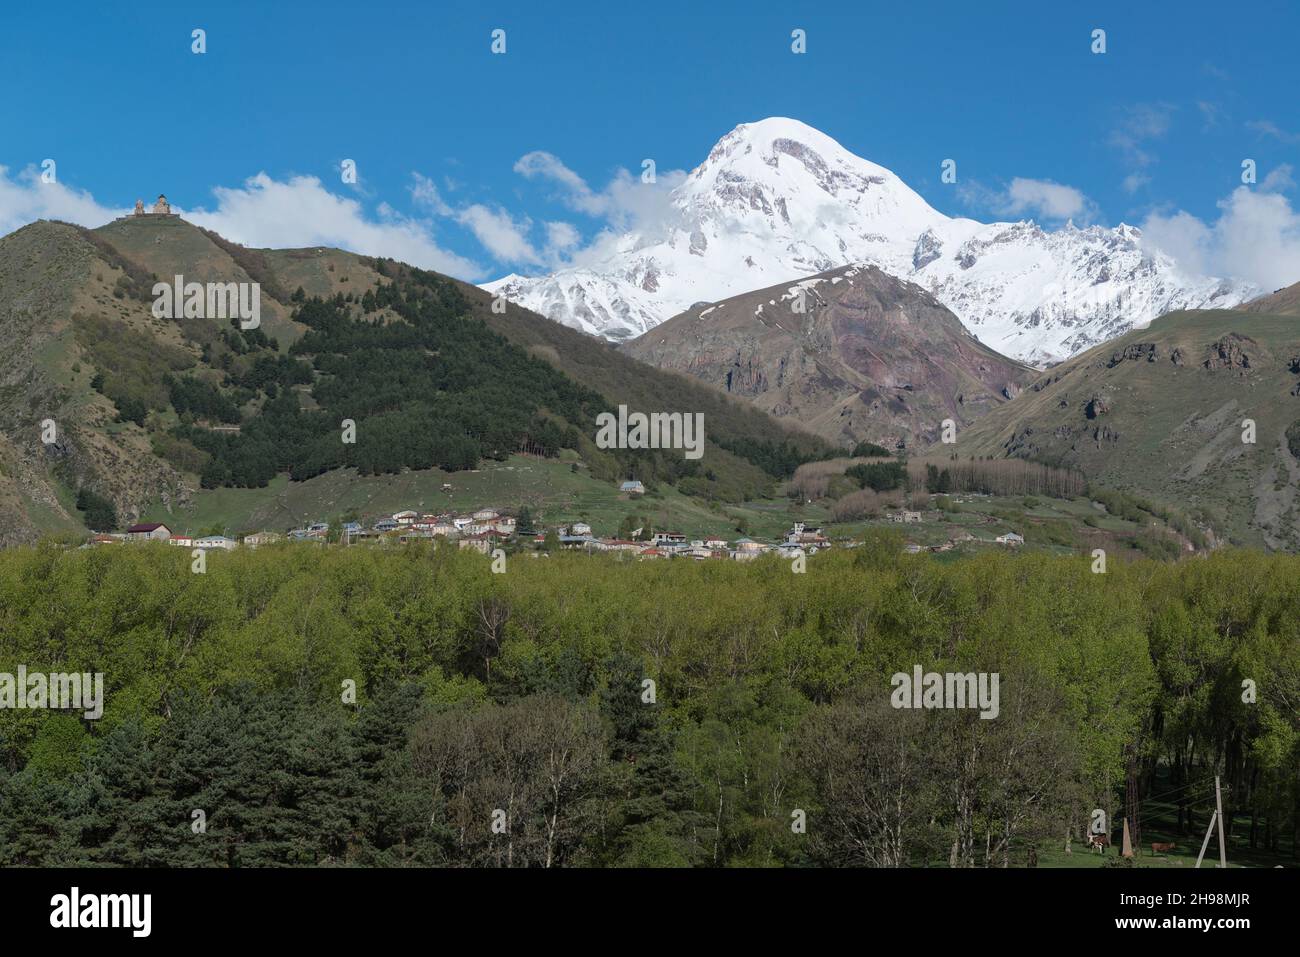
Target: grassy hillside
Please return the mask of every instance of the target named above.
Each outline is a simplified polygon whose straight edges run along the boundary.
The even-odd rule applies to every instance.
[[[959,434],[955,450],[959,455],[1023,457],[1080,469],[1094,482],[1147,496],[1189,512],[1218,535],[1231,541],[1293,550],[1300,546],[1300,514],[1296,497],[1300,484],[1300,442],[1296,423],[1300,421],[1300,329],[1294,316],[1238,311],[1177,312],[1048,370],[1015,400]],[[1245,419],[1254,421],[1255,442],[1243,442]]]
[[[507,457],[518,445],[553,453],[568,446],[599,484],[632,476],[715,504],[763,497],[800,462],[824,450],[822,442],[700,385],[645,367],[610,347],[514,306],[497,316],[483,291],[408,267],[329,249],[250,250],[173,217],[121,219],[93,231],[63,223],[39,222],[0,239],[0,326],[16,344],[0,361],[0,498],[8,502],[0,541],[13,542],[81,528],[84,517],[71,503],[86,489],[112,502],[122,523],[157,514],[223,518],[226,501],[250,501],[268,480],[312,509],[330,504],[273,476],[291,469],[298,478],[355,467],[358,505],[400,486],[403,468],[456,467]],[[680,452],[605,452],[594,447],[594,415],[621,404],[640,411],[704,412],[707,453],[701,462],[685,461]],[[261,284],[261,327],[249,332],[215,319],[160,319],[151,314],[153,282],[181,275],[186,281]],[[261,502],[224,516],[226,523],[270,521]],[[356,448],[342,448],[338,431],[344,417],[358,421]],[[436,469],[409,481],[416,486],[446,480]],[[46,419],[56,425],[56,441],[40,441]]]

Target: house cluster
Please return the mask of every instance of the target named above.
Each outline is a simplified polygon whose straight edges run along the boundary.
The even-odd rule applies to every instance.
[[[186,548],[231,549],[241,546],[253,547],[285,541],[323,544],[329,540],[348,545],[370,542],[404,544],[412,541],[441,539],[488,555],[509,540],[541,548],[552,531],[560,549],[622,554],[644,559],[679,558],[748,561],[770,552],[788,558],[816,553],[831,546],[820,528],[809,528],[797,522],[779,543],[763,543],[747,537],[731,540],[720,537],[689,539],[681,532],[633,530],[629,539],[596,536],[590,524],[581,521],[519,536],[517,518],[487,507],[464,515],[403,510],[366,524],[353,521],[343,523],[333,535],[329,522],[317,522],[284,532],[261,531],[245,535],[239,540],[222,535],[198,537],[175,533],[163,523],[142,523],[130,526],[124,533],[93,536],[92,545],[126,542],[161,541]]]
[[[697,560],[725,560],[748,561],[770,553],[790,558],[800,555],[809,555],[830,547],[830,541],[817,529],[806,528],[802,523],[796,523],[780,543],[765,543],[746,537],[731,540],[720,537],[689,539],[683,533],[672,531],[657,531],[645,536],[644,529],[633,529],[630,539],[595,537],[588,523],[578,522],[557,529],[561,548],[591,552],[606,552],[621,553],[643,559],[682,558]],[[539,544],[545,541],[546,534],[538,534],[533,540]]]
[[[905,544],[904,551],[909,554],[917,554],[925,551],[939,553],[951,551],[958,546],[966,543],[989,544],[989,540],[977,537],[969,532],[963,532],[939,544],[924,546],[914,543]],[[994,543],[1013,548],[1023,545],[1025,540],[1021,535],[1015,532],[1008,532],[993,538]]]
[[[223,535],[192,536],[173,533],[164,523],[140,523],[129,526],[124,533],[95,534],[89,544],[100,545],[127,542],[162,541],[175,546],[191,548],[231,550],[239,546],[239,541]]]

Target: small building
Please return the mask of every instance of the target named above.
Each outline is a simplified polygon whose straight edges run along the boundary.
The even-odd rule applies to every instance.
[[[487,531],[461,538],[458,544],[460,548],[474,550],[484,554],[489,554],[500,545],[504,536],[494,531]]]
[[[168,544],[184,548],[189,548],[193,547],[194,540],[192,536],[186,535],[173,535],[168,540]]]
[[[652,540],[655,545],[660,546],[668,544],[686,544],[686,536],[679,532],[670,532],[658,532],[654,533]]]
[[[170,530],[162,523],[139,523],[129,526],[126,530],[127,539],[131,541],[139,541],[154,540],[165,541],[170,538]]]
[[[245,535],[242,540],[243,544],[251,548],[255,548],[261,545],[272,544],[283,540],[283,536],[280,533],[263,530]]]
[[[472,518],[478,522],[490,522],[494,521],[500,517],[498,512],[492,509],[481,509],[473,513]]]
[[[233,539],[223,535],[217,535],[215,536],[206,536],[195,539],[194,543],[195,547],[206,550],[213,549],[234,550],[239,544]]]
[[[641,495],[645,494],[645,489],[641,481],[633,480],[625,481],[620,485],[620,492],[632,495]]]
[[[617,539],[604,539],[603,542],[606,551],[631,552],[639,551],[643,547],[643,543],[639,543],[631,540]]]
[[[1023,545],[1025,540],[1022,536],[1014,532],[1009,532],[994,539],[998,543],[1014,547]]]
[[[419,513],[413,510],[404,510],[393,514],[391,517],[398,525],[409,525],[419,517]]]
[[[584,522],[574,522],[569,528],[569,534],[573,536],[589,536],[593,533],[590,525]]]
[[[373,528],[375,531],[380,533],[392,531],[399,528],[398,521],[391,519],[382,519],[374,523]]]

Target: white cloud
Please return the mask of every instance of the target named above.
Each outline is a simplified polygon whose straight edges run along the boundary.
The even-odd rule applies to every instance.
[[[1079,189],[1047,180],[1039,180],[1016,177],[1011,182],[1005,193],[1002,211],[1011,215],[1021,215],[1026,212],[1037,212],[1040,216],[1048,219],[1091,218],[1093,205]]]
[[[472,204],[455,214],[457,221],[471,230],[480,243],[496,260],[507,263],[540,264],[542,260],[526,237],[533,223],[526,218],[517,222],[506,211],[499,209],[495,210],[481,204]]]
[[[413,175],[414,183],[410,190],[413,200],[417,205],[444,216],[451,214],[452,210],[442,198],[436,185],[431,179],[415,171]]]
[[[98,227],[129,211],[101,206],[88,192],[67,187],[60,182],[44,183],[40,181],[40,170],[29,166],[12,179],[7,168],[0,166],[0,236],[40,219],[56,219],[91,227]]]
[[[654,183],[644,183],[639,175],[634,175],[625,169],[617,170],[605,188],[599,191],[593,190],[585,180],[552,154],[544,151],[533,151],[520,158],[514,166],[514,171],[528,179],[547,179],[561,187],[561,200],[573,209],[593,217],[605,220],[611,228],[619,230],[644,230],[657,228],[671,217],[670,194],[688,175],[683,169],[657,173]]]
[[[1300,215],[1281,192],[1240,186],[1218,203],[1218,219],[1210,225],[1189,213],[1180,210],[1172,214],[1152,213],[1143,225],[1143,242],[1174,257],[1183,269],[1191,272],[1244,279],[1269,290],[1300,282]],[[1282,178],[1289,179],[1289,169]]]
[[[608,199],[593,192],[582,178],[551,153],[538,150],[524,155],[513,166],[514,171],[528,179],[541,178],[552,180],[564,188],[567,201],[576,209],[594,216],[604,216],[608,208]]]
[[[366,255],[381,255],[462,278],[476,278],[484,274],[480,265],[440,247],[433,238],[428,224],[402,215],[383,203],[378,208],[378,219],[368,217],[359,201],[330,193],[315,176],[295,176],[282,183],[261,172],[237,188],[215,187],[217,209],[210,211],[201,208],[185,212],[186,218],[243,245],[270,247],[335,246]]]
[[[1275,123],[1269,120],[1255,120],[1246,122],[1246,127],[1262,135],[1271,137],[1285,143],[1300,143],[1300,133],[1292,133],[1281,128]]]
[[[1124,191],[1130,194],[1136,193],[1139,189],[1147,184],[1151,181],[1151,177],[1139,172],[1134,172],[1125,177],[1121,184]]]
[[[1119,151],[1128,170],[1128,174],[1121,185],[1127,193],[1133,193],[1151,181],[1151,176],[1145,171],[1157,162],[1157,156],[1148,148],[1151,142],[1162,138],[1169,132],[1175,107],[1165,103],[1139,104],[1129,108],[1112,131],[1109,138],[1110,145]],[[1208,123],[1217,122],[1217,114],[1206,112],[1217,109],[1210,104],[1197,104]]]
[[[575,226],[569,223],[560,221],[546,223],[547,237],[547,247],[555,252],[561,253],[578,245],[581,241],[581,235]]]
[[[1016,177],[1003,189],[992,189],[979,182],[969,181],[960,188],[960,196],[970,207],[990,210],[1002,216],[1030,216],[1045,220],[1061,221],[1071,219],[1086,223],[1096,219],[1098,211],[1096,205],[1077,188],[1047,180]]]
[[[1289,164],[1279,164],[1266,175],[1264,179],[1259,185],[1260,190],[1264,192],[1279,192],[1296,188],[1296,183],[1293,177],[1293,167]]]

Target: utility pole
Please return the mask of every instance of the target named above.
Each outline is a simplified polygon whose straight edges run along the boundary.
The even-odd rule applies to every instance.
[[[1216,813],[1218,825],[1219,846],[1220,854],[1220,867],[1226,869],[1226,847],[1224,835],[1223,814],[1219,776],[1216,774],[1215,782],[1216,792]]]
[[[1213,832],[1217,816],[1217,812],[1213,812],[1199,853],[1195,867],[1199,869],[1201,865],[1210,837]]]

